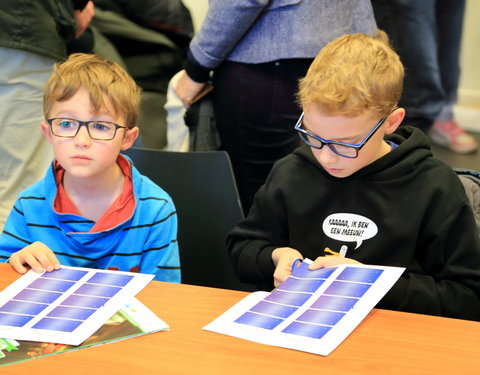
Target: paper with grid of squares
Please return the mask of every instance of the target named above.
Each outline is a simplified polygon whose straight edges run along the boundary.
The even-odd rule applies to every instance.
[[[0,293],[0,337],[4,338],[31,341],[42,341],[72,345],[79,345],[92,334],[128,300],[135,295],[153,279],[153,275],[117,271],[99,270],[84,268],[62,266],[59,270],[38,274],[31,270],[10,285]]]
[[[364,265],[344,265],[311,271],[307,269],[311,260],[305,260],[295,270],[290,277],[272,292],[255,292],[248,296],[208,325],[204,329],[262,343],[310,352],[323,355],[327,355],[345,339],[395,283],[403,272],[405,268]]]

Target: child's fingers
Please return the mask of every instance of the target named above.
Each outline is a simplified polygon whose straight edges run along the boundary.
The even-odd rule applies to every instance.
[[[40,252],[36,254],[36,258],[39,264],[48,272],[55,271],[53,270],[59,269],[60,266],[58,261],[56,257],[53,252],[49,251],[47,252]]]
[[[51,271],[60,269],[60,263],[57,258],[53,252],[52,250],[48,255],[50,263],[51,265],[52,263],[53,269]]]
[[[23,262],[19,260],[19,257],[17,253],[13,253],[15,254],[12,254],[9,260],[10,265],[13,267],[16,272],[23,274],[27,271],[26,267],[23,266]]]
[[[274,273],[274,286],[276,287],[278,286],[290,276],[290,269],[280,268],[277,267],[277,268]]]
[[[50,272],[60,267],[59,263],[53,251],[44,244],[40,242],[36,242],[29,246],[29,253],[35,257],[37,261],[46,271]]]
[[[10,262],[14,268],[16,270],[21,273],[25,273],[26,269],[23,265],[27,264],[36,272],[40,273],[45,271],[45,269],[37,260],[35,256],[28,252],[19,251],[19,252],[13,254],[10,258]]]
[[[331,259],[328,258],[334,258],[332,257],[319,257],[311,264],[310,264],[308,268],[311,270],[314,270],[322,268],[331,266],[333,265]]]
[[[321,256],[323,257],[319,257],[311,264],[307,267],[311,270],[314,270],[327,267],[337,266],[343,264],[359,264],[361,263],[351,258],[347,258],[336,256]]]
[[[20,273],[25,273],[27,270],[24,265],[29,265],[34,271],[39,273],[47,271],[52,271],[61,267],[54,253],[44,244],[40,242],[36,242],[27,246],[21,250],[11,255],[9,262],[16,271]]]

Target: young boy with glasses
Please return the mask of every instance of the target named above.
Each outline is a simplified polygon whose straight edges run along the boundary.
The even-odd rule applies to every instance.
[[[229,234],[227,245],[236,271],[241,281],[253,283],[266,290],[278,285],[288,277],[296,259],[312,258],[311,269],[350,263],[360,263],[407,267],[403,275],[382,300],[377,307],[420,313],[476,320],[480,320],[480,243],[472,209],[459,180],[452,168],[433,158],[426,136],[416,128],[400,126],[406,111],[396,106],[401,94],[404,71],[398,56],[389,46],[386,35],[381,31],[375,39],[364,34],[343,35],[323,48],[300,83],[298,97],[304,112],[295,127],[305,145],[275,164],[265,184],[258,192],[248,216]]]
[[[41,130],[53,147],[55,158],[44,179],[33,185],[20,194],[9,216],[0,239],[0,259],[7,261],[20,273],[26,272],[26,265],[39,272],[56,270],[63,265],[147,273],[154,274],[156,280],[180,282],[180,271],[177,241],[177,220],[175,208],[169,195],[138,171],[120,152],[132,146],[139,133],[136,123],[140,96],[140,90],[130,76],[117,64],[94,55],[74,54],[65,62],[57,64],[45,88],[44,101],[44,113],[46,120],[41,125]]]

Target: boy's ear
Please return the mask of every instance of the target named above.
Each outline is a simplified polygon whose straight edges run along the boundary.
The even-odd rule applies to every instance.
[[[124,137],[121,150],[124,151],[130,148],[133,144],[137,138],[139,134],[139,128],[135,126],[135,127],[132,128],[127,130]]]
[[[50,126],[47,121],[42,121],[41,124],[41,130],[43,134],[50,143],[52,143],[52,135],[50,130]]]
[[[390,134],[392,133],[399,127],[403,120],[405,116],[405,109],[403,108],[397,108],[389,115],[385,122],[386,122],[385,132],[386,134]]]

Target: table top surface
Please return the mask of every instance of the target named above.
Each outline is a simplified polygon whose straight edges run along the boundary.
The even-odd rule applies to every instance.
[[[137,370],[139,374],[259,374],[284,374],[296,372],[330,374],[455,374],[480,374],[480,322],[469,321],[374,309],[346,339],[327,357],[304,352],[266,345],[203,330],[204,326],[212,321],[245,296],[246,292],[153,281],[136,296],[171,327],[169,331],[155,333],[98,346],[28,361],[0,368],[0,374],[31,374],[35,371],[51,375],[60,374],[65,375],[86,374],[94,368],[95,373],[130,374]],[[8,264],[0,264],[0,291],[19,277]]]

